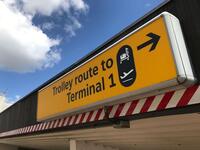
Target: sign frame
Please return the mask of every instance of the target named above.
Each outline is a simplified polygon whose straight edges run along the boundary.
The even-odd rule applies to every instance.
[[[54,115],[50,115],[47,117],[40,119],[37,120],[39,121],[48,120],[60,116],[68,114],[69,115],[72,113],[79,113],[83,111],[88,111],[97,107],[101,106],[101,107],[112,104],[119,103],[123,101],[124,102],[131,100],[132,100],[133,96],[136,100],[136,98],[141,98],[149,95],[161,93],[166,91],[171,90],[179,89],[187,87],[195,83],[196,79],[192,70],[192,68],[188,54],[182,31],[180,23],[178,19],[178,18],[167,12],[164,12],[159,15],[144,24],[135,30],[134,30],[122,38],[106,48],[83,63],[68,72],[60,77],[38,91],[40,92],[51,85],[57,81],[61,79],[82,66],[88,62],[94,59],[118,43],[127,38],[142,28],[146,26],[160,17],[163,17],[164,19],[165,24],[168,36],[168,39],[170,43],[171,49],[173,53],[173,58],[176,65],[176,70],[178,75],[176,79],[171,80],[156,84],[150,87],[147,87],[137,90],[120,95],[112,97],[102,101],[100,101],[77,108],[71,109],[61,113],[58,113]],[[126,100],[123,99],[126,98]]]

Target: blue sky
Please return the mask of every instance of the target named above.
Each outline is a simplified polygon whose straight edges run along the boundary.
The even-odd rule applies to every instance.
[[[36,59],[31,57],[31,62],[27,59],[23,60],[26,55],[19,56],[23,51],[18,51],[13,49],[17,46],[13,45],[12,50],[9,52],[13,54],[7,54],[7,49],[11,48],[0,43],[0,49],[5,48],[3,55],[6,52],[5,56],[0,57],[0,59],[7,59],[0,62],[4,64],[0,66],[0,91],[6,92],[6,97],[8,101],[16,101],[20,95],[21,98],[26,95],[43,83],[87,54],[129,25],[155,7],[160,4],[163,0],[97,0],[75,0],[65,7],[60,7],[66,0],[62,0],[60,4],[54,4],[53,2],[51,7],[45,11],[40,11],[45,5],[33,3],[28,3],[27,0],[19,0],[25,4],[21,5],[14,0],[3,0],[2,5],[0,2],[0,8],[5,6],[14,11],[16,11],[21,14],[28,18],[28,26],[34,26],[44,34],[37,36],[44,40],[49,39],[52,41],[47,44],[48,45],[37,43],[30,48],[37,47],[37,52],[33,48],[33,53],[27,53],[28,56],[32,54],[36,55],[36,53],[41,49],[46,52],[40,54],[49,58]],[[26,40],[31,43],[23,50],[28,49],[32,42],[27,39],[33,36],[28,36],[22,41]],[[6,33],[5,27],[0,25],[0,31],[2,36],[1,29],[2,27]],[[12,40],[8,41],[8,45],[12,45]],[[41,47],[45,45],[48,51]],[[9,25],[9,17],[7,17],[7,22]],[[3,12],[0,10],[0,18]],[[0,20],[0,24],[4,21],[6,20]],[[6,43],[0,39],[0,42]],[[38,32],[34,28],[34,32]],[[15,56],[18,58],[15,61]],[[15,23],[19,25],[22,24]]]

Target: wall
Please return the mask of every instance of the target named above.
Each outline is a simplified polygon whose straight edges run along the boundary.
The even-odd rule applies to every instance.
[[[15,104],[0,114],[0,132],[2,132],[19,128],[29,125],[34,124],[36,123],[36,119],[37,101],[37,92],[35,92]]]

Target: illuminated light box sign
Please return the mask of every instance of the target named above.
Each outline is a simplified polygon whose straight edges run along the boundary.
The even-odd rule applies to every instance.
[[[121,102],[126,98],[132,96],[132,97],[163,90],[188,86],[194,83],[195,81],[188,56],[179,21],[176,17],[166,12],[165,12],[153,19],[136,30],[127,35],[112,45],[98,54],[56,80],[40,90],[38,94],[38,102],[37,119],[40,121],[81,110],[99,106],[99,107],[111,102]]]

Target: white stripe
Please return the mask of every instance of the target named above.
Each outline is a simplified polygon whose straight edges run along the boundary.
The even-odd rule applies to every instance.
[[[30,127],[29,133],[30,132],[32,132],[33,125],[31,126]]]
[[[31,131],[33,132],[34,130],[34,126],[35,126],[34,124]]]
[[[36,123],[34,130],[35,132],[37,128],[37,124]]]
[[[46,130],[45,129],[47,122],[45,122],[42,128],[42,130]]]
[[[67,117],[65,121],[64,126],[67,126],[67,124],[69,120],[70,117]]]
[[[41,131],[42,130],[44,130],[44,128],[46,124],[46,123],[45,121],[42,125]]]
[[[26,133],[27,127],[25,127],[24,132],[25,133]]]
[[[28,131],[28,127],[26,127],[25,133],[29,132]]]
[[[125,116],[127,112],[130,107],[132,102],[129,102],[125,104],[123,109],[120,114],[120,116]]]
[[[32,131],[33,126],[30,126],[29,132],[33,132]]]
[[[79,114],[77,119],[75,123],[75,124],[79,124],[80,122],[80,120],[82,116],[82,114]]]
[[[37,126],[38,126],[36,123],[34,130],[35,132],[37,130]]]
[[[21,128],[20,133],[21,135],[23,132],[23,128]]]
[[[26,126],[24,129],[24,133],[26,133],[26,128],[27,130]]]
[[[36,128],[37,132],[39,130],[40,124],[38,124]]]
[[[41,130],[43,123],[41,123],[39,127],[39,130]]]
[[[198,88],[191,99],[189,103],[189,105],[196,104],[200,103],[200,87],[198,87]]]
[[[34,125],[32,125],[31,132],[33,132]]]
[[[41,130],[40,129],[40,125],[42,124],[38,124],[37,131]]]
[[[24,127],[22,130],[22,133],[24,133]]]
[[[105,115],[104,109],[102,109],[101,113],[98,120],[103,120]]]
[[[50,129],[51,128],[52,129],[54,125],[55,121],[54,119],[53,121],[51,121]]]
[[[19,130],[19,134],[21,134],[21,127]]]
[[[90,112],[87,112],[85,115],[84,119],[83,119],[82,123],[85,123],[86,122]]]
[[[59,127],[61,127],[63,123],[64,119],[65,118],[62,118],[58,126]]]
[[[17,128],[16,134],[20,134],[19,128],[18,130]]]
[[[37,125],[34,125],[33,131],[34,130],[35,132]]]
[[[40,124],[37,124],[36,131],[40,130],[39,129]]]
[[[27,130],[27,134],[29,132],[30,128],[28,125]]]
[[[61,127],[63,123],[63,119],[65,118],[62,118],[59,123],[58,127]]]
[[[174,93],[171,99],[168,104],[167,103],[166,109],[176,107],[178,103],[183,95],[186,89],[181,89],[183,90],[179,90]]]
[[[36,128],[38,132],[40,125],[41,124],[38,124]]]
[[[97,109],[96,111],[94,111],[91,118],[90,117],[90,121],[94,121],[98,111]]]
[[[58,118],[55,123],[53,128],[56,128],[58,124],[59,120]]]
[[[109,115],[109,118],[113,118],[119,106],[119,104],[114,106],[113,107]]]
[[[161,95],[156,96],[153,101],[149,109],[148,108],[148,112],[153,111],[155,111],[160,103],[165,94],[161,94]]]
[[[25,133],[25,126],[23,129],[23,133]]]
[[[20,135],[22,131],[22,130],[20,127],[19,132]]]
[[[50,121],[48,122],[47,123],[47,124],[45,128],[45,130],[49,128]]]
[[[41,130],[43,123],[40,123],[39,130]]]
[[[33,125],[32,125],[29,131],[30,132],[32,132],[33,129]]]
[[[25,129],[26,129],[24,126],[23,133],[25,133]]]
[[[23,128],[20,129],[20,134],[22,134]]]
[[[26,127],[26,133],[28,133],[29,129],[29,127]]]
[[[137,104],[135,109],[134,110],[132,114],[136,114],[140,113],[141,110],[144,105],[145,101],[146,103],[147,98],[142,98],[144,99],[139,100]]]
[[[69,125],[72,125],[74,121],[75,117],[76,116],[73,116],[70,121]]]
[[[24,128],[22,128],[22,133],[24,133]]]

